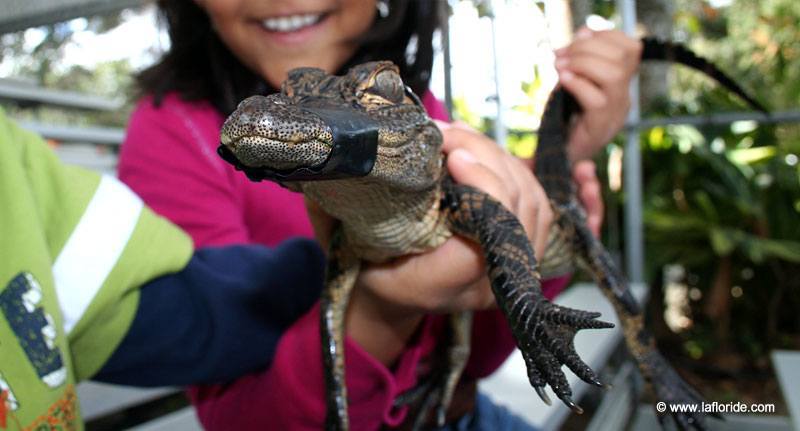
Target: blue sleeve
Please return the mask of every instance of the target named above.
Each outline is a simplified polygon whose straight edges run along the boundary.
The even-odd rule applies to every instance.
[[[93,380],[111,383],[141,386],[181,385],[224,382],[266,366],[272,361],[278,340],[284,330],[309,309],[319,297],[323,283],[325,257],[317,243],[306,239],[292,239],[273,249],[254,245],[210,248],[197,251],[188,264],[181,272],[156,279],[142,287],[137,312],[129,330],[119,346]]]

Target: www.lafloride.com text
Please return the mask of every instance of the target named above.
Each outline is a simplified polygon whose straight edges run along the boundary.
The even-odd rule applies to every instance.
[[[656,410],[660,413],[666,412],[668,407],[670,413],[693,413],[697,412],[704,413],[775,413],[775,404],[765,404],[759,403],[749,404],[741,402],[729,402],[725,403],[715,402],[695,404],[667,404],[659,401],[656,405]]]

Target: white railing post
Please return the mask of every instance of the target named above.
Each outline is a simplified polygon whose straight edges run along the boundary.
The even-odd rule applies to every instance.
[[[639,146],[639,128],[627,129],[624,156],[624,167],[623,171],[625,196],[625,266],[630,281],[634,283],[640,283],[644,281],[644,255],[643,222],[642,175],[641,154]],[[623,31],[630,36],[635,36],[636,17],[635,0],[617,0],[617,7],[622,18]],[[632,80],[630,88],[631,105],[628,118],[628,124],[638,124],[640,119],[639,81],[638,76]]]

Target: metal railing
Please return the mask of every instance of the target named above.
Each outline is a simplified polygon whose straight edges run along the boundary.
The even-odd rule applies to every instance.
[[[772,112],[768,114],[750,111],[744,112],[724,112],[705,115],[694,115],[667,117],[654,117],[643,119],[637,122],[626,124],[624,129],[627,131],[647,129],[659,126],[680,124],[685,125],[703,126],[712,125],[722,125],[729,124],[741,121],[753,121],[759,124],[771,124],[800,122],[800,111],[796,110],[784,111]]]
[[[60,142],[71,143],[75,142],[80,143],[103,145],[111,145],[116,146],[121,144],[125,135],[125,130],[121,128],[103,127],[88,127],[68,126],[49,124],[27,121],[17,121],[21,126],[26,129],[37,133],[47,139],[52,139]]]
[[[46,105],[74,109],[106,111],[113,111],[122,108],[124,101],[120,99],[114,99],[74,92],[43,88],[29,82],[21,80],[0,78],[0,99],[11,100],[18,104],[31,105]]]
[[[0,5],[0,34],[24,30],[31,27],[40,26],[79,17],[114,12],[129,7],[141,6],[148,0],[1,0]]]
[[[0,100],[8,101],[22,107],[43,105],[76,110],[111,112],[119,110],[124,106],[124,99],[110,99],[106,97],[40,87],[31,82],[14,79],[0,79]],[[119,145],[124,137],[124,129],[112,127],[92,126],[80,126],[60,125],[27,120],[18,120],[19,124],[24,128],[36,132],[45,138],[68,143],[82,143],[102,145]]]

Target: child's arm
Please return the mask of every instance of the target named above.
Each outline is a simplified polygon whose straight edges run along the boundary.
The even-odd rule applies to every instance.
[[[61,345],[54,344],[50,349],[71,357],[69,372],[78,380],[94,376],[105,381],[144,385],[168,385],[226,380],[270,362],[279,334],[311,306],[321,290],[324,256],[318,246],[310,240],[292,240],[271,250],[259,245],[204,250],[193,254],[191,240],[175,226],[155,214],[116,179],[62,164],[39,137],[18,127],[0,112],[0,202],[10,202],[0,213],[4,251],[11,256],[0,269],[0,281],[6,281],[21,273],[37,280],[35,298],[42,297],[43,309],[35,312],[48,316],[50,338],[67,340]]]
[[[297,239],[288,241],[275,249],[258,246],[238,246],[204,249],[196,252],[185,268],[177,273],[158,278],[141,287],[138,309],[130,328],[117,349],[92,380],[140,386],[181,385],[227,381],[262,367],[270,362],[281,334],[291,323],[308,310],[318,297],[322,284],[324,255],[314,241]]]

